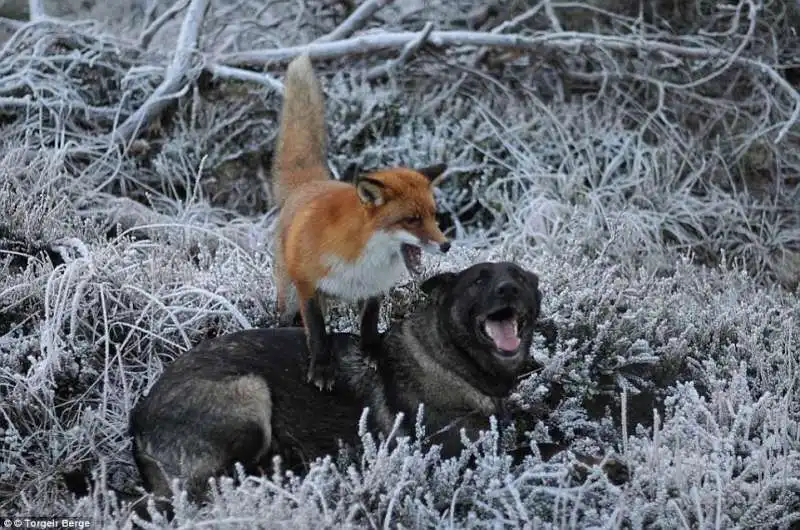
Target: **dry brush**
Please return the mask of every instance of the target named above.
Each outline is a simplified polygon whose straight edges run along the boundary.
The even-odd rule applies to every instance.
[[[539,442],[557,438],[572,449],[592,451],[614,447],[635,465],[627,488],[593,473],[576,480],[568,454],[548,464],[532,458],[519,470],[482,452],[474,474],[405,445],[392,454],[366,437],[367,454],[356,471],[321,462],[308,477],[221,485],[218,502],[200,515],[183,506],[178,518],[248,524],[249,518],[318,525],[333,521],[372,525],[504,520],[519,525],[655,524],[678,520],[690,526],[786,527],[798,517],[798,483],[781,478],[799,474],[796,393],[797,334],[786,325],[800,318],[790,291],[800,282],[800,93],[800,6],[795,2],[629,2],[625,0],[484,2],[207,0],[90,3],[71,13],[63,3],[35,0],[0,14],[5,37],[0,46],[0,209],[0,440],[0,512],[91,513],[102,526],[120,523],[113,500],[101,486],[82,498],[85,477],[125,490],[135,486],[125,430],[126,413],[167,361],[204,337],[273,322],[270,246],[273,217],[266,176],[286,61],[304,51],[314,56],[328,97],[332,169],[341,179],[380,165],[449,162],[450,176],[438,196],[449,233],[464,246],[442,267],[463,265],[484,256],[520,260],[542,273],[547,312],[559,338],[536,345],[534,357],[543,367],[521,382],[517,400],[526,427]],[[402,315],[418,298],[412,283],[396,288],[384,318]],[[349,329],[352,315],[343,312],[336,328]],[[459,499],[475,500],[472,515]]]

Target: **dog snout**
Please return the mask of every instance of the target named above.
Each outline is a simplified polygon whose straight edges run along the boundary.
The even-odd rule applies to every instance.
[[[519,296],[520,292],[519,288],[516,283],[509,281],[504,281],[495,286],[495,294],[503,298],[511,298]]]
[[[447,253],[451,247],[451,242],[449,241],[444,241],[446,242],[442,242],[439,246],[439,249],[441,253]]]

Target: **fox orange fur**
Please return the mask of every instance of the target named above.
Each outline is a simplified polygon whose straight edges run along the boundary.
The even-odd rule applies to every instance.
[[[445,254],[451,245],[437,224],[433,188],[447,167],[441,164],[418,170],[400,167],[379,170],[357,178],[353,184],[332,179],[326,165],[327,137],[323,94],[309,57],[304,55],[293,60],[287,69],[284,100],[272,166],[273,194],[279,207],[274,273],[277,287],[277,304],[282,326],[291,323],[299,313],[305,327],[311,357],[307,377],[320,387],[332,387],[337,367],[330,351],[324,315],[325,299],[329,297],[363,304],[362,338],[366,327],[377,329],[377,318],[381,299],[407,270],[414,275],[419,272],[421,250]]]

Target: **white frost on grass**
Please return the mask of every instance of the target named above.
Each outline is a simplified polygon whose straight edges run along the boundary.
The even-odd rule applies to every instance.
[[[366,83],[362,77],[376,62],[320,67],[328,100],[332,165],[346,177],[380,165],[449,163],[450,175],[436,195],[443,211],[452,214],[454,245],[447,257],[424,256],[425,276],[487,260],[514,260],[541,276],[543,319],[558,335],[538,333],[530,355],[539,364],[523,377],[513,396],[519,427],[537,442],[559,441],[568,450],[543,463],[534,444],[522,466],[492,452],[497,432],[468,447],[477,464],[468,470],[467,455],[447,462],[405,439],[393,450],[363,434],[364,456],[346,467],[335,454],[316,462],[308,476],[248,477],[240,486],[221,479],[210,506],[194,507],[179,498],[174,526],[273,527],[588,528],[789,528],[800,519],[800,412],[797,401],[800,306],[790,289],[798,282],[800,225],[789,181],[800,166],[791,132],[783,144],[772,143],[769,124],[788,118],[786,104],[755,75],[737,85],[747,95],[735,111],[724,93],[674,90],[663,101],[652,84],[620,75],[596,87],[595,99],[566,93],[562,79],[604,59],[568,56],[566,71],[527,66],[493,77],[469,67],[444,68],[445,55],[420,55],[383,83]],[[127,116],[158,83],[151,66],[96,39],[99,25],[26,30],[0,59],[0,76],[26,72],[21,88],[39,96],[29,107],[5,110],[0,175],[0,513],[91,517],[99,528],[129,527],[108,487],[130,490],[137,484],[126,430],[128,412],[166,364],[205,337],[276,323],[270,254],[274,219],[248,155],[271,146],[279,97],[257,86],[188,91],[163,129],[138,146],[145,154],[111,152],[92,143],[98,131],[107,132],[112,115]],[[284,21],[284,3],[241,2],[237,11],[214,1],[203,46],[279,46],[320,36],[315,24],[333,29],[338,7],[316,4]],[[630,480],[618,485],[598,469],[581,472],[577,454],[613,452],[629,464]],[[395,287],[382,315],[382,327],[411,310],[421,299],[415,280]],[[136,39],[143,11],[129,5],[103,27]],[[446,27],[476,5],[434,3],[426,14]],[[53,71],[44,51],[59,50],[67,36],[83,43],[71,54],[72,67]],[[789,33],[780,18],[763,7],[760,43]],[[354,329],[354,310],[334,304],[331,324],[340,332]],[[65,488],[64,472],[95,482],[89,495],[75,497]],[[612,18],[617,32],[633,31],[637,19],[618,12]],[[180,21],[179,17],[150,47],[161,52]],[[573,7],[550,3],[564,26],[582,20],[564,15]],[[668,75],[706,75],[700,61]],[[617,56],[629,74],[649,65]],[[239,20],[258,15],[276,34]],[[714,16],[734,23],[735,13],[720,9]],[[691,112],[707,124],[692,127]]]

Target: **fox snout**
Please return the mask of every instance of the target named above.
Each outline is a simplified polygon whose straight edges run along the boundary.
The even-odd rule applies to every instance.
[[[446,241],[439,243],[429,241],[427,242],[422,242],[421,247],[425,250],[431,253],[438,254],[444,254],[448,252],[451,246],[450,241]]]
[[[423,247],[427,252],[443,254],[448,252],[451,246],[451,243],[438,227],[436,224],[425,233],[418,236]]]
[[[450,241],[446,240],[440,243],[434,242],[427,242],[423,244],[424,248],[431,253],[435,253],[444,254],[448,252],[451,246]]]
[[[451,242],[444,235],[434,223],[433,229],[426,227],[420,227],[414,231],[414,229],[402,228],[394,233],[396,238],[402,243],[415,246],[425,251],[435,254],[443,254],[448,252],[451,246]]]

